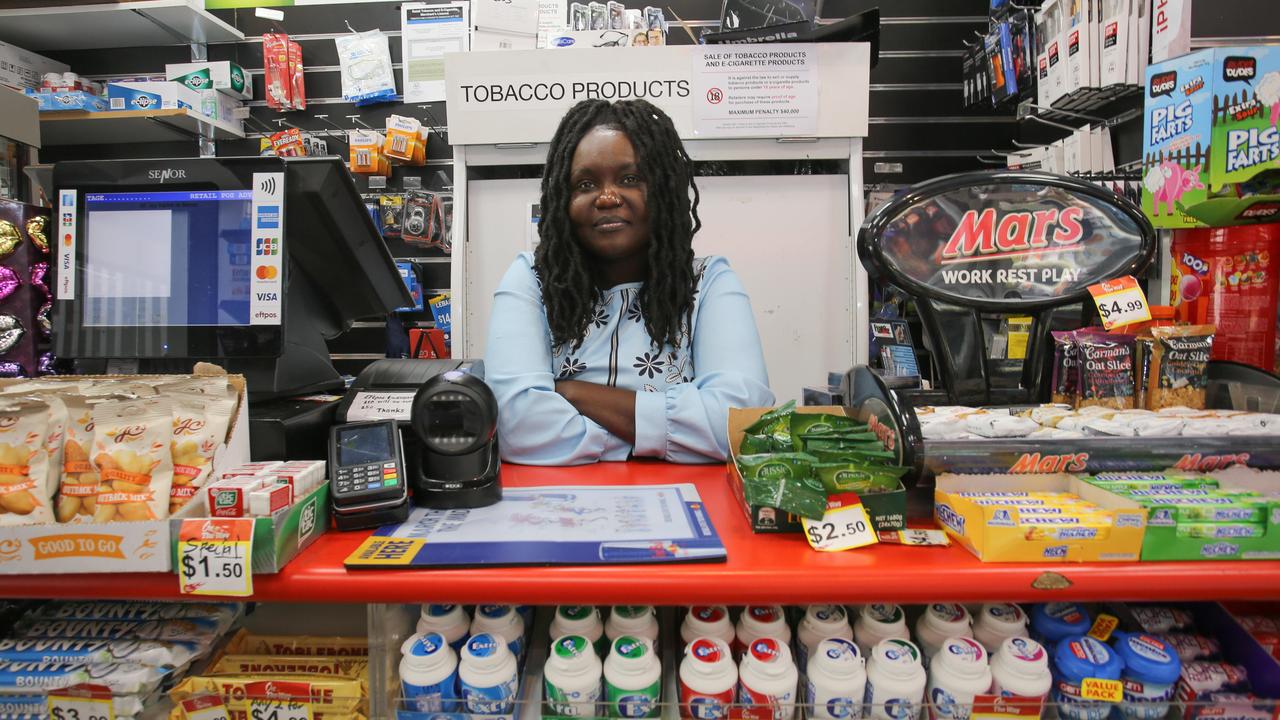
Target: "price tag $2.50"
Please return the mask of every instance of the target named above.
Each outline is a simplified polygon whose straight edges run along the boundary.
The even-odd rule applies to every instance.
[[[871,521],[858,496],[853,493],[839,493],[829,497],[827,507],[822,519],[817,521],[802,517],[802,524],[807,541],[813,549],[826,552],[842,551],[877,543],[879,541]]]

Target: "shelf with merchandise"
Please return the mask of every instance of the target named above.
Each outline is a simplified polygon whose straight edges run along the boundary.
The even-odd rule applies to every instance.
[[[500,602],[520,604],[644,604],[697,603],[928,602],[943,597],[954,601],[1145,600],[1260,599],[1280,597],[1280,560],[1123,563],[982,563],[962,547],[913,547],[885,545],[837,553],[811,551],[801,534],[753,534],[730,489],[724,465],[672,465],[639,461],[572,468],[538,468],[508,464],[503,470],[503,483],[510,487],[567,484],[637,485],[659,483],[693,483],[728,553],[728,562],[541,567],[482,567],[438,570],[400,569],[348,570],[342,565],[370,533],[329,531],[276,574],[255,576],[253,601],[383,603],[418,602]],[[167,573],[136,574],[0,575],[0,598],[181,599],[177,577]]]

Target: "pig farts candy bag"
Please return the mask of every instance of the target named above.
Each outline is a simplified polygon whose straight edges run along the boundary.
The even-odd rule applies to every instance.
[[[136,521],[168,518],[173,474],[173,466],[170,446],[173,426],[171,401],[166,398],[145,399],[102,403],[94,408],[93,421],[95,426],[93,462],[99,473],[99,486],[94,517],[95,523],[117,520]]]

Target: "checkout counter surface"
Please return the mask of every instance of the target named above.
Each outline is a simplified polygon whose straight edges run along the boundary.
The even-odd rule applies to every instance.
[[[255,601],[405,603],[437,602],[535,604],[741,604],[893,601],[907,603],[992,600],[1019,601],[1144,599],[1155,600],[1273,599],[1280,595],[1280,561],[1045,564],[1035,563],[983,564],[959,545],[943,548],[882,545],[839,553],[821,553],[810,550],[801,534],[753,534],[729,487],[725,465],[684,466],[638,461],[568,468],[503,465],[503,484],[511,487],[568,484],[608,484],[612,485],[694,483],[728,552],[728,562],[628,566],[485,568],[454,570],[346,570],[342,563],[371,532],[327,532],[277,574],[254,577]],[[0,598],[134,599],[181,599],[176,576],[168,573],[104,575],[0,575]]]

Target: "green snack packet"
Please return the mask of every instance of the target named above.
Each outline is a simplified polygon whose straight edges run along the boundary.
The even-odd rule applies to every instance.
[[[804,451],[813,443],[839,443],[845,447],[861,445],[874,442],[878,445],[876,436],[871,432],[864,433],[848,433],[824,435],[814,435],[810,434],[798,435],[793,434],[793,440],[797,450]]]
[[[816,460],[813,456],[802,453],[770,453],[767,454],[741,455],[737,457],[738,469],[744,480],[798,479],[812,476],[812,467]]]
[[[1176,524],[1175,535],[1179,538],[1214,539],[1232,539],[1265,537],[1266,531],[1266,525],[1262,523],[1208,523],[1193,522]]]
[[[907,468],[900,468],[885,466],[869,466],[845,463],[818,463],[813,466],[815,474],[828,493],[847,492],[865,493],[886,492],[899,488],[899,477],[907,472]]]
[[[772,451],[772,446],[770,438],[765,436],[748,434],[744,435],[739,447],[739,455],[746,455],[767,453]]]
[[[878,442],[871,442],[836,439],[810,439],[805,442],[805,452],[810,452],[822,450],[827,451],[842,451],[869,455],[875,457],[894,457],[893,453],[885,450]]]
[[[780,418],[785,419],[794,413],[795,405],[795,401],[793,400],[761,415],[756,421],[746,428],[745,432],[748,434],[765,434],[764,429],[772,423]]]
[[[782,500],[783,487],[787,481],[779,477],[772,479],[744,479],[744,498],[748,505],[756,506],[777,507]]]
[[[786,420],[775,421],[775,427],[772,428],[766,436],[769,439],[771,451],[775,453],[792,453],[800,450],[794,442],[794,440],[786,426]]]
[[[805,453],[815,456],[821,463],[854,463],[884,465],[888,464],[895,459],[895,453],[885,450],[880,444],[876,443],[836,449],[830,449],[806,447]]]
[[[845,416],[824,413],[812,414],[795,413],[791,416],[789,421],[791,434],[796,435],[832,435],[843,432],[855,432],[866,429],[866,425]]]
[[[775,506],[787,512],[814,520],[820,520],[825,512],[827,501],[827,494],[821,483],[811,476],[795,480],[789,480],[784,483],[780,502]]]

